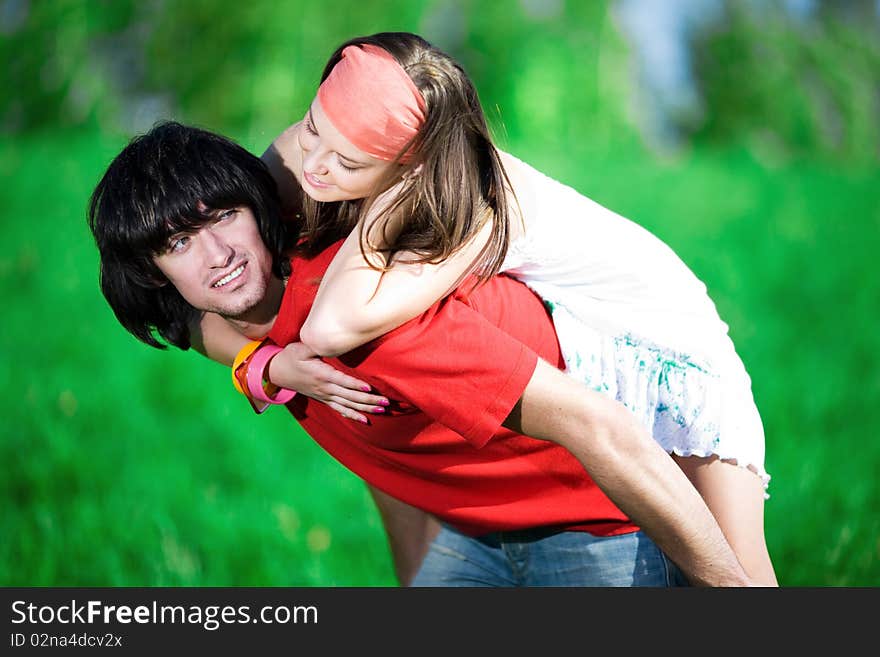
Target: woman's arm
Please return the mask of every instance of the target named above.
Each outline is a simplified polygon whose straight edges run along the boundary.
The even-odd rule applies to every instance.
[[[342,416],[363,423],[369,422],[363,413],[383,413],[389,402],[384,396],[373,394],[369,385],[363,381],[339,371],[324,361],[303,343],[297,342],[288,345],[269,362],[268,380],[281,387],[288,388],[327,404]],[[194,348],[202,354],[223,365],[231,366],[239,350],[251,341],[221,316],[205,312],[198,326],[191,327],[191,341]]]
[[[301,330],[301,339],[321,356],[337,356],[390,331],[420,314],[455,288],[469,272],[488,241],[492,226],[488,223],[466,244],[444,261],[436,264],[407,262],[412,254],[404,252],[395,257],[389,270],[383,272],[370,267],[368,260],[380,263],[383,228],[375,225],[365,242],[366,255],[360,250],[360,225],[347,237],[322,278],[314,304]],[[366,225],[373,220],[368,215]]]
[[[366,257],[360,248],[360,223],[346,240],[323,277],[314,305],[301,331],[302,341],[321,356],[334,356],[351,350],[397,327],[420,314],[456,287],[469,271],[489,239],[492,227],[488,225],[458,251],[442,263],[434,264],[407,262],[412,254],[404,252],[395,258],[389,271],[383,272],[370,267],[367,261],[384,265],[385,261],[380,252],[385,246],[384,235],[396,228],[384,222],[382,215],[399,189],[393,187],[375,201],[363,225],[372,226],[365,244]],[[301,149],[296,143],[301,122],[289,127],[276,138],[262,156],[277,184],[283,207],[287,210],[298,207],[301,191],[300,178],[302,170]]]

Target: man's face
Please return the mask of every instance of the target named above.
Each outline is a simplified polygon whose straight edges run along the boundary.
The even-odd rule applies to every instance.
[[[216,211],[215,218],[194,232],[179,233],[170,237],[165,251],[153,257],[155,264],[188,302],[198,310],[216,313],[231,319],[247,320],[249,314],[259,310],[266,297],[272,278],[272,258],[262,239],[253,213],[247,206]]]

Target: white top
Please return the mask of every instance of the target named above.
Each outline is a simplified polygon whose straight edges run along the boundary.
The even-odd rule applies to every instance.
[[[501,154],[524,217],[525,232],[512,240],[501,270],[527,283],[546,301],[563,305],[580,320],[602,332],[612,335],[633,335],[669,349],[714,362],[720,354],[730,355],[732,348],[728,335],[728,326],[721,320],[705,286],[669,247],[646,229],[600,205],[571,188],[550,178],[509,154]]]
[[[754,403],[749,379],[705,286],[668,246],[641,226],[613,212],[507,154],[501,154],[524,217],[522,234],[513,236],[502,270],[531,287],[550,307],[567,373],[581,382],[622,402],[666,451],[685,456],[717,456],[758,473],[766,487],[770,478],[764,468],[764,435],[761,417]]]

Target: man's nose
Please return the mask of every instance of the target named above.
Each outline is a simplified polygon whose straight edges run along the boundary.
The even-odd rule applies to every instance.
[[[222,268],[229,265],[234,257],[235,251],[224,237],[209,226],[202,231],[202,243],[207,261],[211,267]]]

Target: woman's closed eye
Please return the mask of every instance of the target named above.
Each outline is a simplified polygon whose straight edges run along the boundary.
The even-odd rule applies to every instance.
[[[364,167],[356,167],[350,166],[345,164],[341,157],[338,157],[338,162],[341,168],[348,172],[354,172],[358,171]]]

